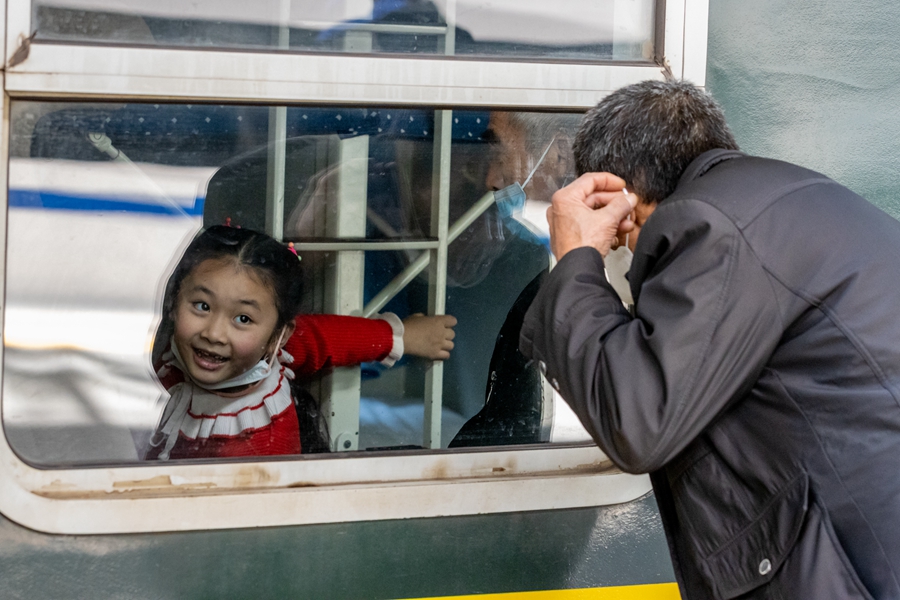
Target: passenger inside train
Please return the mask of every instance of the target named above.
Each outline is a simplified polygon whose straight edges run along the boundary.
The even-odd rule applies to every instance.
[[[390,366],[405,353],[435,360],[449,359],[456,319],[448,315],[429,316],[414,315],[402,322],[390,312],[373,319],[335,315],[298,315],[302,301],[301,265],[295,253],[266,234],[227,226],[214,226],[199,234],[191,243],[169,280],[164,301],[164,316],[156,337],[156,372],[170,396],[146,454],[149,459],[207,458],[328,452],[329,442],[326,426],[312,397],[294,382],[298,376],[312,376],[331,368],[374,361]]]
[[[366,356],[327,375],[297,378],[329,422],[332,450],[390,450],[589,441],[586,434],[553,396],[538,372],[516,353],[516,316],[527,305],[529,284],[549,267],[549,253],[539,237],[517,227],[495,203],[484,204],[486,192],[519,186],[526,197],[522,209],[537,208],[567,177],[568,130],[579,115],[454,109],[450,123],[438,136],[438,111],[425,109],[162,104],[96,104],[31,100],[15,104],[12,117],[9,218],[11,259],[8,265],[4,424],[14,449],[31,462],[42,465],[105,464],[138,461],[170,398],[150,365],[160,363],[154,338],[164,316],[165,283],[198,230],[224,224],[273,234],[282,245],[293,243],[303,269],[302,314],[373,315],[386,310],[408,320],[418,313],[434,314],[437,284],[444,280],[442,313],[457,317],[452,355],[439,363],[443,376],[435,378],[431,360],[402,356],[391,369]],[[446,262],[413,273],[410,267],[445,246]],[[432,226],[443,205],[455,237],[439,238]],[[463,219],[479,203],[484,210],[472,221]],[[63,254],[47,239],[65,240]],[[422,440],[428,422],[433,442]]]

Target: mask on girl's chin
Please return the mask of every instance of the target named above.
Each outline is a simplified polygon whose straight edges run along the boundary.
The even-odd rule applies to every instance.
[[[256,365],[242,374],[228,380],[213,384],[196,384],[201,387],[210,391],[226,389],[255,383],[264,379],[270,374],[273,362],[261,359]]]
[[[630,269],[633,257],[633,252],[628,248],[626,239],[626,243],[613,250],[610,251],[604,259],[604,263],[607,279],[625,305],[629,306],[634,304],[629,281],[626,276]]]
[[[276,357],[280,349],[286,331],[283,327],[275,346],[276,350],[268,360],[265,356],[257,362],[252,368],[237,376],[227,380],[213,384],[202,384],[195,382],[199,387],[211,391],[226,389],[252,384],[260,381],[269,376],[274,365]],[[182,359],[178,352],[176,344],[172,343],[171,346],[173,353],[179,363],[184,364]],[[187,370],[182,368],[183,372],[187,375]]]

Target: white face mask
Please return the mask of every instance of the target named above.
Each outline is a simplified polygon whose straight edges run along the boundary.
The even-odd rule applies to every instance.
[[[282,343],[286,331],[283,327],[275,346],[275,350],[272,355],[268,360],[264,357],[250,369],[239,375],[227,380],[213,384],[202,384],[195,382],[195,384],[204,389],[212,391],[231,388],[258,382],[268,377],[271,372]],[[183,368],[184,363],[178,352],[176,344],[172,343],[171,347],[173,354],[178,362],[182,367],[182,371],[187,375],[187,369]]]
[[[628,246],[628,237],[626,234],[626,243],[613,250],[610,251],[604,259],[604,263],[607,279],[625,305],[629,306],[634,304],[629,282],[626,276],[630,269],[633,257],[633,253]]]
[[[270,374],[274,361],[274,357],[268,361],[262,359],[250,369],[242,374],[227,380],[214,384],[197,384],[198,386],[211,391],[231,388],[255,383],[264,379]]]

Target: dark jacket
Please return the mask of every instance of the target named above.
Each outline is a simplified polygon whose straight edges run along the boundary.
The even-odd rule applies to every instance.
[[[575,249],[558,261],[527,315],[519,343],[524,354],[546,364],[547,374],[609,457],[627,472],[650,472],[683,594],[687,598],[780,598],[786,600],[900,597],[900,223],[825,176],[790,164],[719,150],[703,154],[685,171],[674,194],[660,203],[641,231],[629,277],[637,310],[632,318],[604,278],[602,256],[592,248]]]

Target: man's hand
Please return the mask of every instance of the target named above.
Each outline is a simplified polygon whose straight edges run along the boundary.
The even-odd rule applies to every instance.
[[[595,247],[605,258],[613,245],[618,233],[627,233],[635,227],[631,220],[625,220],[633,210],[638,198],[632,194],[624,195],[625,180],[609,173],[586,173],[569,185],[557,191],[552,198],[552,206],[546,211],[550,230],[552,252],[558,260],[571,250],[580,247]]]

